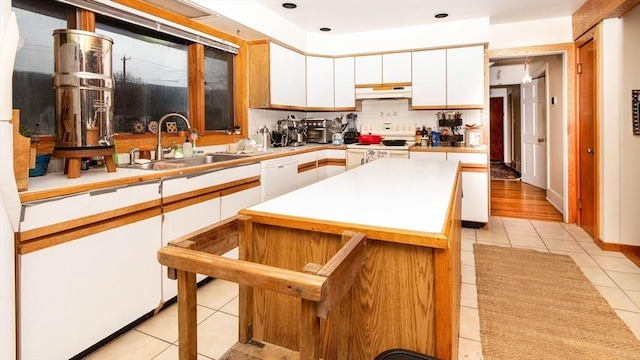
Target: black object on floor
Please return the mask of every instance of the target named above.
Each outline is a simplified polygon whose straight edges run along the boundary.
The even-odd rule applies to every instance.
[[[496,179],[513,180],[518,179],[522,176],[520,173],[511,167],[502,162],[498,161],[491,161],[490,166],[491,179]]]
[[[377,356],[374,360],[437,360],[437,358],[407,350],[399,349],[392,349],[383,352]]]

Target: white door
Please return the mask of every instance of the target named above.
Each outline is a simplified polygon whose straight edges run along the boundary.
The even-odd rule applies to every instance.
[[[545,100],[545,78],[543,77],[534,80],[530,83],[521,86],[522,102],[522,169],[522,181],[543,189],[547,189],[546,159],[547,155],[546,132],[546,124],[547,114]]]

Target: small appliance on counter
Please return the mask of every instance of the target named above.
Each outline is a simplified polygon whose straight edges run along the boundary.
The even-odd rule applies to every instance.
[[[305,141],[309,143],[316,143],[325,144],[332,143],[333,135],[336,134],[341,133],[342,130],[341,125],[334,120],[330,120],[325,118],[304,118],[303,122],[306,128],[306,137]]]
[[[280,138],[281,144],[285,144],[282,146],[302,146],[306,145],[307,128],[303,121],[295,118],[295,116],[291,115],[286,119],[278,121],[277,127],[281,128],[283,136]],[[281,139],[284,137],[285,139]]]
[[[357,114],[351,113],[347,115],[347,125],[344,133],[343,134],[343,144],[354,144],[358,142],[358,138],[360,134],[357,127]]]
[[[462,113],[458,112],[452,112],[442,113],[440,112],[436,114],[438,120],[439,130],[438,141],[440,146],[449,146],[458,147],[464,143],[464,136],[460,132],[462,121]]]

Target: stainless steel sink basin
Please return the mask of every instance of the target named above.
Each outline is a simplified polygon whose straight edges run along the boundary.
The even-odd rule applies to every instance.
[[[153,170],[162,170],[189,167],[220,162],[238,159],[238,156],[223,154],[205,154],[200,156],[180,159],[171,159],[152,161],[148,163],[129,165],[123,165],[120,167],[132,168],[130,169]]]

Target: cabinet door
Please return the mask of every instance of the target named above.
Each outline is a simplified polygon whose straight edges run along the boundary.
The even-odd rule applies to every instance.
[[[354,57],[346,57],[342,58],[334,58],[334,96],[335,100],[334,105],[334,109],[345,109],[343,110],[355,109],[355,70]]]
[[[299,108],[306,108],[306,66],[305,55],[294,51],[289,50],[290,54],[289,73],[290,71],[290,105]],[[277,81],[278,79],[272,78],[271,81]]]
[[[412,151],[409,153],[411,159],[422,159],[427,160],[446,161],[447,157],[447,153],[445,152],[424,152]]]
[[[447,103],[447,82],[446,49],[440,49],[438,50],[418,51],[412,53],[412,107],[417,108],[423,107],[426,108],[445,108]]]
[[[362,165],[364,162],[364,151],[352,150],[347,150],[346,153],[346,170],[349,170]]]
[[[159,276],[165,276],[157,260],[157,251],[160,245],[161,216],[157,215],[119,227],[20,256],[21,346],[23,359],[68,359],[122,328],[124,326],[157,307],[160,301],[161,285]]]
[[[452,161],[459,161],[464,164],[484,164],[484,165],[488,164],[488,157],[487,153],[461,153],[447,152],[447,160]]]
[[[293,78],[293,74],[290,70],[290,53],[293,51],[273,43],[270,43],[270,57],[269,61],[270,67],[270,76],[271,104],[285,106],[291,105],[291,83]]]
[[[257,186],[227,195],[221,197],[220,209],[220,215],[221,221],[237,215],[238,211],[256,204],[260,203],[261,191],[260,186]]]
[[[369,55],[365,56],[355,56],[355,85],[378,85],[382,84],[382,55]]]
[[[476,172],[462,171],[462,210],[461,219],[467,221],[481,222],[485,223],[488,222],[488,176],[486,172]]]
[[[459,107],[482,106],[484,103],[485,84],[484,79],[484,46],[473,46],[471,47],[453,48],[447,50],[447,103],[448,107]]]
[[[410,83],[412,80],[412,58],[410,52],[406,52],[402,53],[383,54],[382,63],[383,75],[382,80],[384,84],[405,83]]]
[[[306,85],[307,107],[312,108],[333,109],[334,105],[334,60],[331,58],[306,56],[306,74],[307,78]]]
[[[217,197],[212,199],[181,208],[170,211],[163,212],[162,233],[162,247],[167,246],[168,242],[173,240],[179,237],[195,231],[220,221],[220,198]],[[166,275],[166,267],[162,265],[162,300],[166,301],[177,295],[177,281],[169,279]],[[197,280],[200,281],[206,277],[198,274]]]

